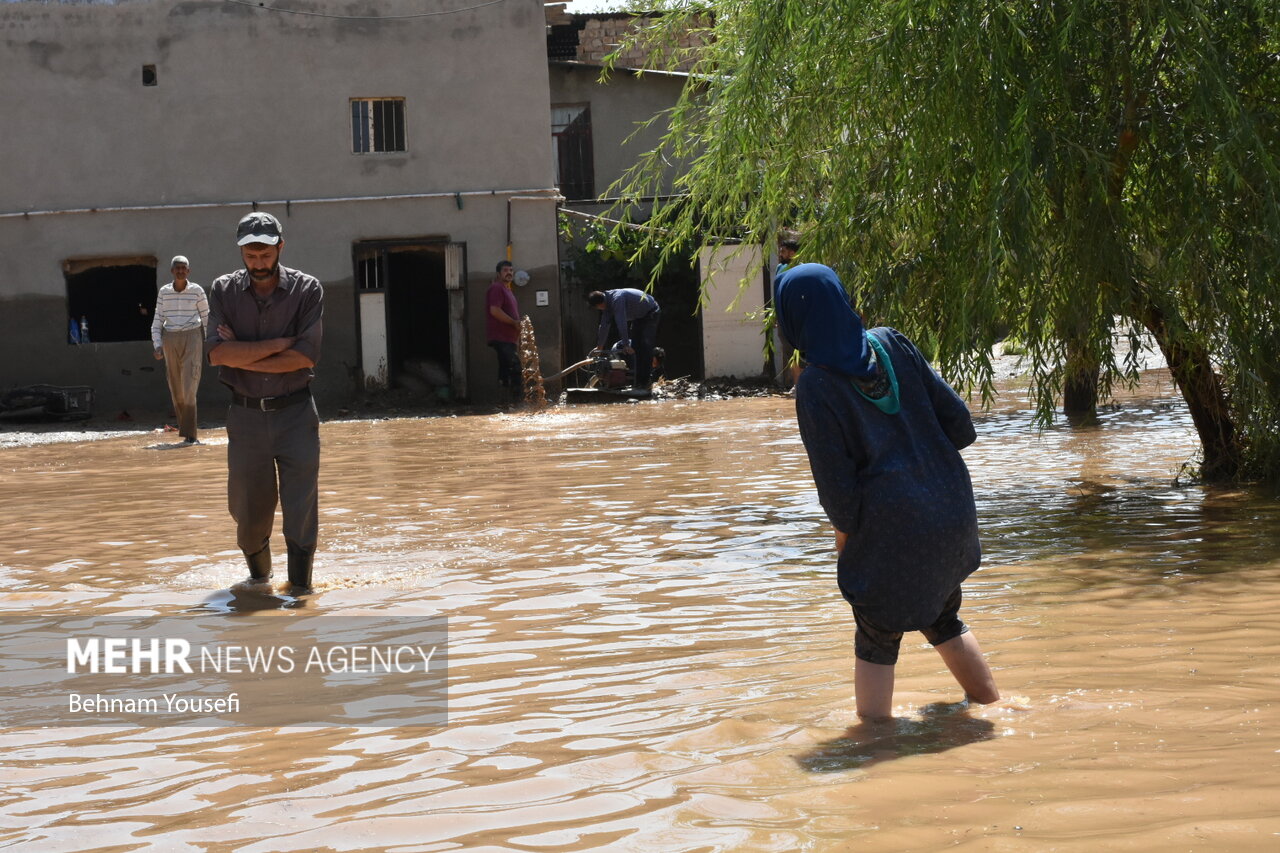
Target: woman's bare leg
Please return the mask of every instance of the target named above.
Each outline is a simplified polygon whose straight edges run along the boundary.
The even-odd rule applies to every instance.
[[[875,664],[859,659],[855,659],[855,694],[856,710],[859,717],[869,720],[891,719],[895,669],[894,665]]]
[[[969,700],[982,704],[990,704],[1000,700],[1000,694],[995,684],[993,675],[971,630],[935,647],[950,671],[964,691]]]

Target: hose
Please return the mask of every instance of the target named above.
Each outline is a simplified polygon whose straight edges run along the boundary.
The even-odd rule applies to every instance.
[[[569,373],[590,364],[595,359],[585,358],[575,364],[568,366],[552,377],[543,377],[543,382],[552,382],[553,379],[559,379],[565,374]]]

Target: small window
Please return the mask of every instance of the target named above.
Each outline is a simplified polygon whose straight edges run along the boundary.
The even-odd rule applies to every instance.
[[[565,197],[571,199],[595,198],[592,138],[590,108],[588,104],[552,105],[552,128],[556,173],[556,184]]]
[[[157,73],[155,65],[142,65],[142,86],[157,86]]]
[[[353,153],[397,152],[406,150],[405,137],[404,98],[383,98],[379,99],[351,99],[351,117]]]
[[[150,340],[150,328],[157,298],[157,259],[150,256],[137,257],[99,258],[66,261],[63,266],[67,292],[66,340],[72,344]]]

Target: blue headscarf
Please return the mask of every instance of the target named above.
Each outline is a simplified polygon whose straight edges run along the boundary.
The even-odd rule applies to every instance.
[[[849,297],[835,272],[824,264],[806,263],[786,270],[777,280],[775,295],[775,309],[778,323],[783,335],[810,363],[851,376],[867,378],[876,375],[864,325],[851,306]]]

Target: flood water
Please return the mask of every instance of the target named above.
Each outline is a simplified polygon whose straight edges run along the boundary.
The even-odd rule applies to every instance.
[[[225,435],[210,430],[199,447],[165,451],[154,436],[0,450],[5,513],[0,520],[0,609],[4,639],[58,625],[84,632],[161,617],[222,625],[264,639],[304,620],[347,611],[394,625],[417,614],[448,614],[449,719],[445,727],[176,728],[18,727],[0,730],[0,848],[26,850],[911,851],[1270,850],[1280,845],[1280,619],[1280,504],[1245,491],[1174,485],[1175,473],[1196,447],[1188,416],[1158,373],[1141,392],[1105,414],[1099,428],[1036,431],[1016,393],[977,420],[978,442],[964,452],[973,475],[987,557],[966,586],[964,610],[1010,702],[968,709],[934,651],[909,634],[898,667],[895,723],[860,726],[852,710],[853,621],[836,588],[831,534],[817,502],[788,398],[564,408],[545,413],[324,424],[318,590],[303,606],[245,612],[226,589],[245,574],[225,507]]]

